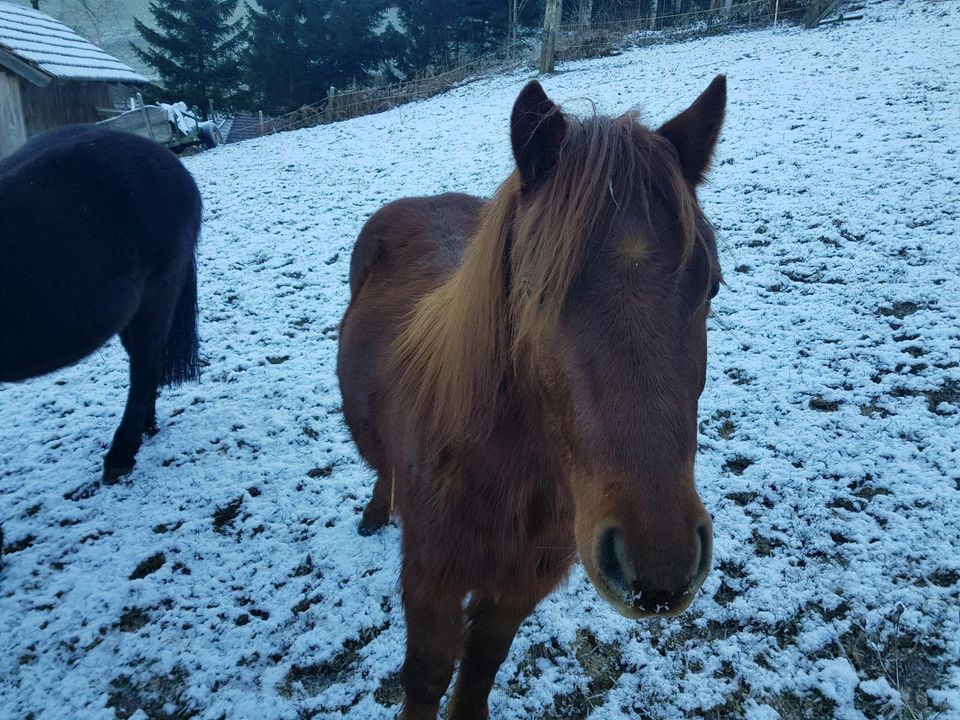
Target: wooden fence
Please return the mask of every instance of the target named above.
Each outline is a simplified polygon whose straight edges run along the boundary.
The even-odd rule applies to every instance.
[[[804,22],[810,27],[822,21],[825,14],[836,8],[837,0],[714,0],[711,9],[650,14],[651,0],[637,0],[637,17],[621,19],[582,22],[584,14],[568,4],[563,16],[568,22],[552,23],[556,30],[553,38],[554,60],[568,60],[614,54],[628,47],[671,42],[681,39],[723,33],[737,28],[769,24],[775,21]],[[423,73],[409,81],[376,87],[341,90],[332,87],[325,99],[275,118],[263,118],[260,123],[260,135],[309,127],[385,111],[406,103],[431,97],[468,80],[517,67],[535,67],[538,55],[542,65],[545,59],[533,41],[518,41],[491,53],[457,66]],[[547,47],[551,39],[544,36],[542,43]]]
[[[375,87],[340,90],[331,87],[326,99],[264,122],[262,132],[266,134],[304,128],[384,111],[406,103],[431,97],[467,80],[481,77],[487,74],[525,65],[532,61],[532,49],[528,42],[523,41],[504,46],[496,51],[451,68],[427,71],[408,81]]]

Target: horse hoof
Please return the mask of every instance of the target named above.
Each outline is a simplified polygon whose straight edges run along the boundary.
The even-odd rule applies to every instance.
[[[365,519],[362,519],[357,527],[358,534],[364,537],[368,537],[377,533],[387,523],[379,523],[369,522]]]
[[[119,467],[104,467],[102,478],[103,483],[106,485],[112,485],[117,484],[122,477],[131,473],[135,464],[130,464],[129,466]]]

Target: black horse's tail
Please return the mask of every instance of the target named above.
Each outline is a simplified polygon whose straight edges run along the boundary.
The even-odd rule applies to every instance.
[[[198,325],[197,274],[196,240],[194,246],[187,272],[178,297],[169,333],[161,385],[177,385],[183,382],[199,379],[200,371]],[[199,233],[194,234],[195,239]]]

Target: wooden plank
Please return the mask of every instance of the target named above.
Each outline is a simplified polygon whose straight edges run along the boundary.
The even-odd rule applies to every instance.
[[[0,158],[12,153],[22,145],[27,139],[22,107],[20,88],[20,79],[16,76],[0,71]]]
[[[22,77],[31,83],[37,86],[42,87],[49,85],[52,79],[50,76],[6,51],[0,49],[0,67],[4,67],[13,73]]]
[[[100,119],[95,108],[110,105],[110,89],[105,83],[81,82],[65,82],[53,81],[49,86],[42,88],[26,83],[21,83],[23,115],[28,138],[47,130],[69,124],[95,122]]]
[[[861,19],[865,16],[861,15],[846,16],[842,14],[838,17],[830,20],[824,20],[818,23],[817,27],[832,24],[848,21]]]

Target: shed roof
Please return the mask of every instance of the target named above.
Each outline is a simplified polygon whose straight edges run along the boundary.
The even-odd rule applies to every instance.
[[[149,83],[147,79],[114,57],[94,45],[63,24],[40,11],[0,1],[0,65],[38,85],[47,85],[51,79],[138,83]]]

